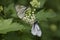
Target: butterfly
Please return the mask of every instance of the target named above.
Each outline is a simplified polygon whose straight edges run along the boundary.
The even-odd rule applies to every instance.
[[[18,17],[21,19],[25,16],[25,12],[26,8],[25,6],[16,5],[15,8],[17,12]]]
[[[35,22],[32,26],[31,33],[36,36],[41,37],[42,33],[42,32],[37,22]]]

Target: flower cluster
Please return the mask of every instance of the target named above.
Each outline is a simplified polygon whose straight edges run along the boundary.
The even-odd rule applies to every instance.
[[[22,19],[24,20],[28,23],[33,24],[35,20],[35,15],[34,14],[35,8],[32,12],[32,10],[29,6],[29,9],[28,7],[25,13],[25,17]]]
[[[0,6],[0,12],[3,11],[3,8],[4,7]]]
[[[31,7],[40,8],[40,2],[37,1],[39,0],[33,0],[29,3],[33,6]]]
[[[34,23],[36,18],[35,17],[34,12],[37,10],[35,9],[40,7],[40,2],[37,1],[39,0],[33,0],[29,3],[31,4],[33,8],[30,8],[30,7],[26,9],[25,13],[25,17],[22,19],[28,23],[33,24]]]

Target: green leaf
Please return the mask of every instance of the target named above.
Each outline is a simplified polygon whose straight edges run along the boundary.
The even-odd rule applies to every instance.
[[[7,17],[12,17],[10,16],[14,17],[17,17],[17,14],[15,13],[17,13],[14,6],[14,3],[11,3],[9,6],[5,7],[4,8],[4,12]]]
[[[16,23],[12,23],[12,19],[6,19],[0,22],[0,33],[4,33],[2,34],[12,31],[16,31],[21,30],[19,31],[31,30],[27,28],[31,28],[28,26],[24,26],[26,25]]]
[[[41,9],[44,5],[46,1],[47,0],[39,0],[40,2],[40,7]]]
[[[47,18],[51,18],[56,17],[56,14],[53,10],[49,9],[50,10],[45,10],[47,11],[43,10],[39,11],[36,15],[37,20],[41,20],[39,21],[43,20],[47,20]]]

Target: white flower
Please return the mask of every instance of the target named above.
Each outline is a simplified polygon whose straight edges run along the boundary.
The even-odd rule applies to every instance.
[[[40,8],[40,2],[37,0],[33,0],[29,3],[33,6],[31,7]]]
[[[34,12],[35,11],[31,12],[34,13]]]
[[[36,11],[36,9],[33,10]]]

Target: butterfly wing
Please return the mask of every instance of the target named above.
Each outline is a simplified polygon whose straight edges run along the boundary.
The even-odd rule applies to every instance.
[[[37,23],[33,25],[31,31],[32,34],[37,36],[40,37],[41,37],[42,34],[41,29],[40,29],[38,24]]]
[[[34,25],[33,23],[31,31],[32,35],[36,35],[36,31],[37,31],[35,26]]]
[[[35,24],[36,29],[37,31],[36,30],[36,35],[39,37],[41,37],[42,33],[40,28],[38,24]]]
[[[16,5],[15,8],[17,12],[18,17],[21,19],[24,17],[25,13],[25,11],[26,7],[24,6]]]

